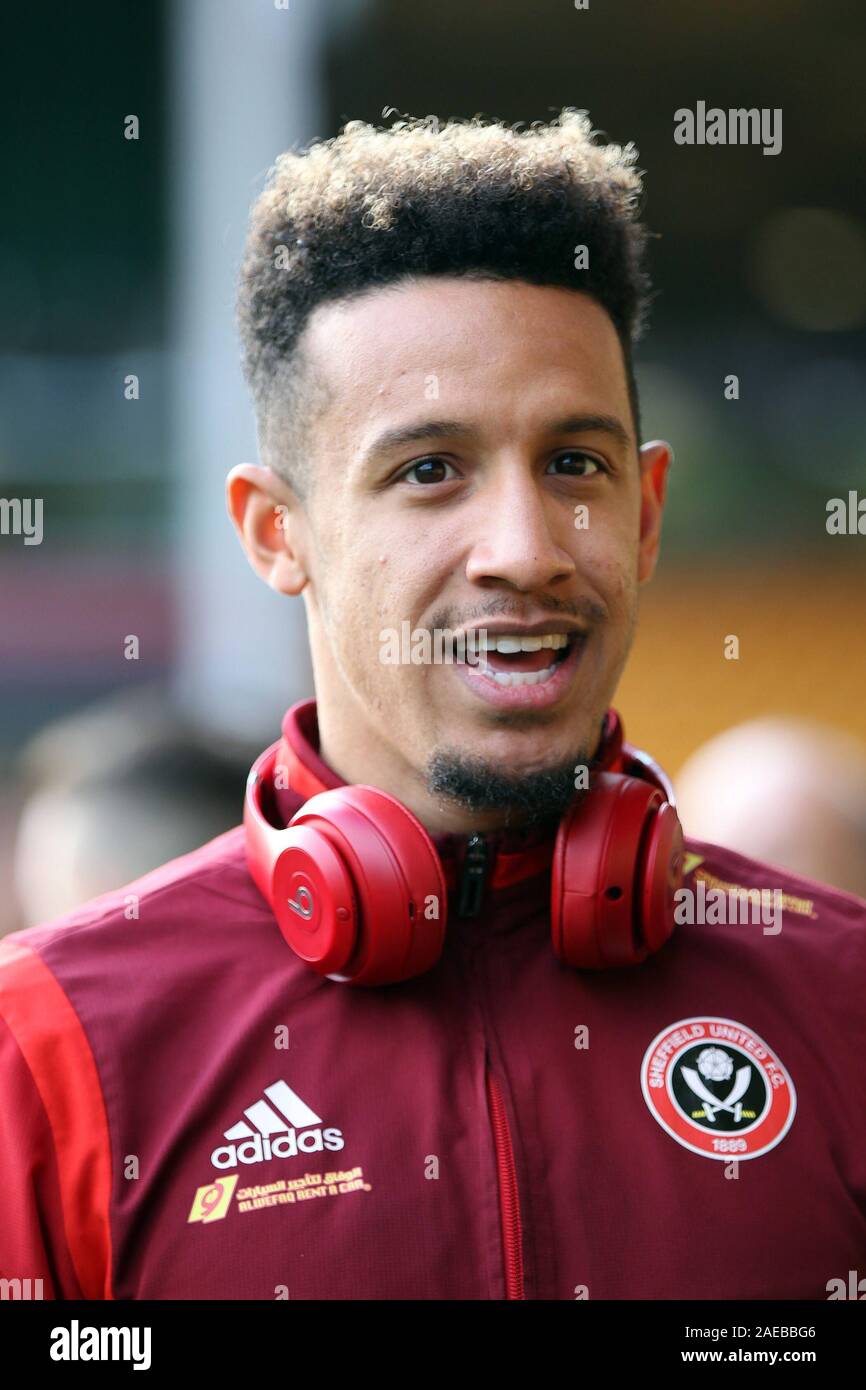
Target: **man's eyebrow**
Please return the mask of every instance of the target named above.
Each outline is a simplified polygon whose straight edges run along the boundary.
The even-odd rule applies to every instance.
[[[365,458],[369,460],[378,455],[432,438],[449,436],[469,439],[477,436],[477,430],[464,422],[445,419],[431,419],[414,425],[387,430],[377,437],[365,452]],[[552,422],[546,427],[548,433],[558,435],[597,432],[607,433],[617,440],[624,448],[631,448],[632,437],[618,417],[606,414],[574,414]]]
[[[447,436],[454,437],[471,438],[476,436],[477,430],[463,422],[444,419],[431,419],[412,426],[392,428],[379,435],[365,451],[365,458],[370,459],[377,455],[431,438]]]
[[[627,449],[632,446],[632,437],[618,417],[606,414],[580,414],[569,416],[552,423],[548,428],[551,434],[574,434],[594,432],[608,433]]]

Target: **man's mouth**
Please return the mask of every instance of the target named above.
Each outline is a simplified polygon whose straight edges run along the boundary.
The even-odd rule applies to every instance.
[[[494,633],[488,631],[485,638],[480,636],[470,661],[460,661],[452,668],[470,690],[487,703],[502,708],[543,708],[557,703],[570,688],[589,636],[585,633],[576,631],[553,633]]]
[[[554,633],[527,636],[518,634],[489,634],[479,641],[475,667],[483,675],[504,687],[543,684],[553,676],[558,665],[566,658],[571,641],[577,639],[579,634]]]

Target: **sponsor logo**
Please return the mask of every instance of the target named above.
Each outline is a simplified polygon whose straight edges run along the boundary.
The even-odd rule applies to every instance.
[[[641,1089],[651,1114],[673,1139],[694,1153],[724,1161],[755,1158],[775,1147],[789,1130],[796,1110],[796,1095],[789,1073],[765,1042],[750,1029],[733,1020],[707,1016],[680,1020],[661,1031],[646,1049],[641,1068]]]
[[[757,888],[707,889],[704,879],[695,874],[697,889],[679,888],[674,893],[674,920],[676,924],[694,924],[711,925],[742,924],[763,925],[763,934],[777,935],[782,930],[782,889]]]
[[[186,1224],[199,1221],[206,1223],[223,1219],[227,1214],[233,1192],[238,1180],[238,1174],[219,1179],[197,1188]]]
[[[275,1159],[285,1159],[325,1150],[336,1151],[343,1149],[344,1139],[340,1129],[332,1127],[322,1128],[321,1118],[281,1079],[263,1090],[264,1099],[259,1100],[243,1111],[246,1118],[224,1131],[224,1137],[229,1143],[215,1147],[211,1155],[212,1166],[221,1170],[265,1162]]]
[[[694,873],[694,881],[699,884],[704,883],[708,889],[719,890],[731,896],[741,899],[747,899],[757,891],[754,887],[747,887],[720,879],[706,870],[698,868]],[[778,901],[782,910],[791,912],[817,920],[814,901],[774,890],[774,895],[779,892]]]
[[[709,889],[715,889],[739,897],[747,897],[755,892],[754,888],[728,882],[718,878],[707,870],[699,867],[705,862],[705,857],[691,851],[684,854],[683,871],[684,878],[694,871],[694,880],[699,886],[702,882]],[[802,898],[786,893],[781,893],[780,899],[781,909],[818,920],[813,900]]]
[[[199,1222],[206,1224],[223,1219],[228,1215],[234,1195],[234,1209],[242,1214],[280,1206],[294,1205],[319,1199],[372,1191],[372,1185],[365,1179],[363,1168],[359,1165],[351,1169],[316,1172],[305,1172],[299,1176],[279,1179],[268,1183],[237,1187],[238,1174],[216,1179],[197,1188],[186,1223]]]

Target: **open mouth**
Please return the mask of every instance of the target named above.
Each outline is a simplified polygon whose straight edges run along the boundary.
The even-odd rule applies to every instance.
[[[578,631],[531,635],[492,633],[479,629],[475,648],[466,652],[467,660],[456,663],[452,669],[471,694],[488,705],[503,711],[521,712],[549,710],[565,699],[574,688],[585,650],[590,643],[590,634]]]
[[[549,710],[568,697],[573,688],[585,649],[591,644],[590,632],[492,632],[483,627],[461,633],[467,644],[451,668],[463,685],[478,699],[499,710]]]
[[[574,632],[527,636],[489,634],[480,643],[472,663],[479,674],[505,688],[543,684],[552,679],[558,668],[569,656],[574,646],[583,640],[582,634]]]

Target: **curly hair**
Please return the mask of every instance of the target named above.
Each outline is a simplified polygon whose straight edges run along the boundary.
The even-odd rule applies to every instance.
[[[409,277],[457,275],[512,280],[584,291],[609,313],[622,347],[635,428],[640,440],[639,408],[631,350],[644,328],[651,295],[643,260],[649,234],[638,217],[642,186],[634,145],[598,144],[587,113],[566,107],[551,123],[536,122],[523,131],[478,116],[468,121],[405,117],[385,129],[351,120],[336,137],[278,157],[252,210],[241,271],[237,306],[245,376],[254,397],[263,456],[302,493],[303,422],[324,394],[307,370],[299,340],[313,309],[326,301],[344,299]]]

